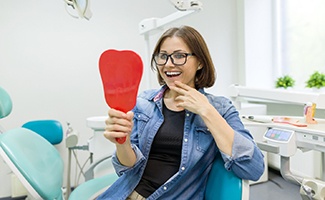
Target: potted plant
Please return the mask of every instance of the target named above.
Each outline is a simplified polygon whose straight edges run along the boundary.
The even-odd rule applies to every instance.
[[[288,75],[284,75],[286,76],[280,77],[276,80],[276,86],[274,87],[278,88],[282,88],[286,89],[290,87],[293,87],[295,83],[295,80],[291,77]]]
[[[309,88],[315,88],[319,89],[323,87],[325,87],[325,74],[323,73],[319,73],[321,72],[317,71],[313,73],[310,77],[306,83],[306,87]]]

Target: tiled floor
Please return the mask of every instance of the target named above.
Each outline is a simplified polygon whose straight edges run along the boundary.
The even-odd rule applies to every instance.
[[[279,172],[269,168],[268,179],[270,179],[266,182],[250,186],[250,200],[300,200],[302,199],[299,192],[300,188],[300,186],[293,184],[288,182],[283,179]]]

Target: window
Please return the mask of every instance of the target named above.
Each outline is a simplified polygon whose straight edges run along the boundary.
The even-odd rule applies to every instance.
[[[286,75],[288,74],[296,80],[296,89],[305,88],[305,83],[312,73],[317,70],[325,74],[325,0],[280,0],[275,8],[275,19],[278,32],[276,50],[276,58],[278,61],[278,67],[280,71],[280,75]]]

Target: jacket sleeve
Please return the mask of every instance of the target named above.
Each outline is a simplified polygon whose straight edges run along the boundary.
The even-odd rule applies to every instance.
[[[124,173],[134,168],[135,168],[141,164],[145,159],[142,153],[136,145],[132,144],[131,143],[132,148],[134,151],[136,155],[137,160],[134,166],[130,167],[125,166],[120,163],[116,155],[116,151],[113,155],[112,158],[112,163],[116,172],[118,176],[120,176]]]
[[[243,179],[257,181],[264,172],[264,157],[262,153],[255,143],[253,138],[249,131],[246,129],[240,119],[239,114],[235,107],[231,102],[231,101],[225,98],[225,100],[223,103],[221,112],[223,116],[228,123],[235,131],[234,139],[231,156],[224,154],[222,151],[221,154],[225,162],[225,167],[227,170],[231,170],[238,176]]]

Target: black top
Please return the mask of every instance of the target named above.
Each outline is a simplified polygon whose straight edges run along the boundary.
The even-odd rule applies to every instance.
[[[163,103],[163,109],[164,121],[162,125],[158,131],[154,139],[151,149],[146,167],[143,176],[135,190],[141,195],[146,198],[148,197],[178,171],[180,166],[182,145],[184,127],[185,115],[185,111],[170,111]]]

